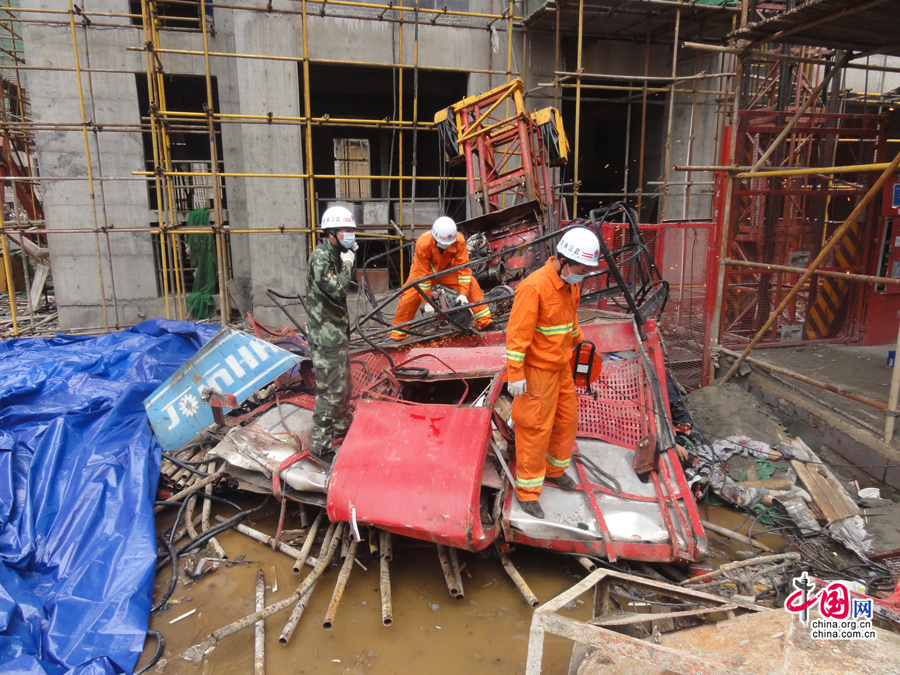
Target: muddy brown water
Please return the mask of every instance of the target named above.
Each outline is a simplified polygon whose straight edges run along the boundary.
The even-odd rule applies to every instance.
[[[369,673],[375,675],[395,673],[524,673],[532,611],[493,554],[459,552],[464,588],[464,599],[456,599],[448,593],[434,544],[394,536],[394,558],[390,565],[394,625],[382,626],[378,562],[363,542],[359,547],[355,564],[331,630],[323,629],[323,620],[340,568],[333,565],[320,580],[288,646],[277,641],[291,610],[266,619],[266,674],[273,675],[292,673]],[[206,674],[253,673],[254,632],[252,627],[228,637],[200,662],[186,661],[178,657],[213,631],[253,612],[257,569],[265,571],[267,605],[290,596],[309,569],[294,575],[292,558],[231,530],[218,538],[230,559],[242,555],[252,564],[221,565],[215,573],[187,584],[182,561],[179,567],[179,581],[168,608],[151,616],[150,628],[162,632],[166,641],[163,659],[152,671],[170,674]],[[588,573],[571,557],[521,546],[510,557],[542,603],[577,583]],[[544,644],[543,673],[567,673],[573,642],[548,634]],[[248,525],[271,534],[277,528],[277,510],[247,521]],[[582,620],[590,619],[592,596],[588,592],[567,615]],[[167,566],[156,577],[155,598],[161,597],[169,583],[171,569]],[[147,662],[156,648],[150,638],[138,666]],[[173,624],[169,623],[196,608],[194,613]],[[299,523],[286,523],[285,527],[299,527]]]

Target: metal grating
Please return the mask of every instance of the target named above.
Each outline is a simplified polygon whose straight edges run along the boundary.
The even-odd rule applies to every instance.
[[[872,560],[880,564],[889,570],[893,582],[896,583],[900,580],[900,551],[896,550],[869,556]]]
[[[357,354],[351,355],[351,376],[353,385],[351,399],[358,398],[362,391],[368,387],[373,383],[389,364],[387,358],[383,355],[377,352],[366,352]]]
[[[593,386],[598,395],[596,399],[584,389],[578,389],[579,435],[602,440],[633,448],[643,436],[651,431],[649,419],[650,406],[646,396],[643,368],[639,358],[629,360],[604,362],[601,376]]]

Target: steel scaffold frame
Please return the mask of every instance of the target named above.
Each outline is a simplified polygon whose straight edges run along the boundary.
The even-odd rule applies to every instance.
[[[223,322],[230,323],[228,293],[224,290],[228,275],[225,239],[228,234],[306,234],[314,246],[314,227],[238,228],[223,225],[222,188],[223,178],[296,178],[306,182],[307,223],[315,223],[315,181],[360,178],[398,181],[399,203],[403,202],[404,182],[466,180],[460,177],[404,175],[404,133],[433,128],[433,123],[419,120],[417,92],[413,94],[413,120],[403,120],[401,104],[397,120],[313,117],[310,112],[309,64],[381,66],[400,72],[418,69],[418,35],[414,42],[413,64],[403,62],[403,25],[417,24],[421,13],[435,26],[442,17],[458,18],[453,27],[471,30],[484,30],[485,26],[474,21],[488,18],[487,28],[497,23],[510,36],[516,19],[513,0],[500,14],[419,8],[417,0],[382,5],[342,0],[295,0],[301,9],[253,7],[215,3],[218,8],[301,17],[304,56],[290,57],[210,51],[205,6],[209,0],[199,0],[199,27],[203,37],[203,50],[164,49],[161,37],[171,28],[161,29],[161,22],[170,18],[157,11],[157,0],[141,0],[141,14],[84,11],[70,0],[68,10],[0,7],[10,25],[28,23],[66,27],[71,30],[74,68],[27,66],[19,53],[13,68],[18,78],[20,71],[66,71],[75,73],[79,88],[80,122],[41,123],[4,121],[2,134],[32,137],[37,130],[79,131],[83,134],[88,176],[28,177],[29,181],[85,180],[94,209],[93,228],[49,228],[43,223],[8,223],[0,215],[0,243],[8,288],[14,288],[7,240],[12,230],[20,235],[94,234],[103,325],[71,328],[72,333],[124,328],[118,317],[118,305],[113,278],[111,298],[115,314],[113,321],[108,320],[100,234],[106,235],[106,257],[112,277],[112,261],[108,223],[100,224],[94,183],[101,185],[100,207],[105,216],[102,186],[105,181],[153,180],[159,213],[159,226],[116,227],[114,232],[147,233],[159,238],[163,301],[166,317],[184,319],[184,282],[179,253],[181,235],[199,233],[214,235]],[[111,73],[132,75],[132,70],[82,67],[79,58],[79,46],[88,49],[89,35],[92,28],[131,28],[143,31],[142,47],[125,48],[145,52],[150,105],[148,124],[95,124],[87,112],[81,85],[82,74]],[[241,58],[302,63],[305,113],[302,117],[225,114],[214,111],[211,83],[210,58]],[[223,124],[274,124],[303,127],[305,173],[288,174],[220,171],[216,143],[216,126]],[[341,176],[312,172],[312,127],[349,126],[397,130],[397,173],[392,175]],[[396,63],[318,59],[309,54],[307,37],[309,20],[308,4],[322,5],[318,16],[391,22],[397,25],[398,52]],[[88,135],[93,133],[97,147],[95,161],[100,161],[96,137],[99,132],[140,133],[151,132],[155,171],[134,172],[131,177],[94,175]],[[164,96],[162,59],[168,55],[203,57],[206,92],[206,113],[168,110]],[[213,196],[213,224],[208,228],[189,228],[178,225],[173,178],[210,178]],[[190,122],[207,121],[211,158],[209,171],[176,171],[171,160],[169,130],[194,130]],[[505,70],[467,69],[439,67],[430,70],[498,75],[510,80],[513,75],[511,41]],[[14,294],[9,294],[12,337],[21,335]],[[380,16],[346,14],[346,9],[380,10]],[[369,238],[402,241],[404,237],[391,234],[365,234]],[[168,258],[174,262],[174,289],[169,286]],[[140,18],[140,26],[103,20]],[[81,24],[85,33],[80,45],[75,24]],[[403,100],[403,78],[399,78],[399,99]],[[403,208],[399,209],[399,228],[403,228]],[[338,11],[326,11],[326,5],[342,8]],[[14,184],[16,177],[5,177],[4,182]]]

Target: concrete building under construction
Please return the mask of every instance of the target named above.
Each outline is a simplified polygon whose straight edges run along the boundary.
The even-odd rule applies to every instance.
[[[893,228],[900,200],[893,171],[876,181],[896,152],[894,103],[900,83],[888,2],[819,0],[591,0],[504,2],[497,0],[359,2],[352,0],[68,0],[5,0],[0,16],[3,41],[5,209],[1,232],[7,288],[18,283],[31,290],[27,306],[11,303],[4,327],[10,336],[42,332],[34,313],[50,271],[59,327],[68,331],[116,329],[152,317],[189,318],[191,294],[203,278],[214,315],[229,324],[248,310],[265,324],[283,321],[267,289],[289,296],[305,292],[305,258],[316,240],[312,228],[330,203],[349,204],[364,230],[363,256],[375,255],[420,232],[442,213],[461,221],[479,214],[466,193],[465,167],[447,165],[433,114],[460,100],[521,77],[527,108],[557,107],[571,145],[569,163],[552,171],[556,225],[621,199],[634,207],[672,292],[665,319],[672,369],[692,387],[708,381],[713,348],[805,342],[883,344],[896,339],[900,258]],[[389,263],[385,282],[398,287],[405,273],[403,259]]]

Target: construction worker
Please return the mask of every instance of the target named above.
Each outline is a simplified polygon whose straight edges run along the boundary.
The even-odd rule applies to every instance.
[[[416,241],[413,261],[407,283],[469,262],[469,255],[463,235],[458,233],[456,224],[452,218],[443,215],[434,222],[430,232],[422,234]],[[439,284],[460,293],[459,304],[483,301],[483,295],[477,280],[473,277],[470,269],[466,267],[420,284],[421,291],[430,296],[433,285]],[[394,326],[413,320],[422,298],[414,286],[402,293],[393,322]],[[485,305],[477,305],[472,309],[475,327],[480,330],[499,330],[499,326],[493,322],[489,308]],[[403,329],[394,329],[389,337],[399,342],[408,336]],[[428,302],[423,310],[426,315],[434,313],[434,308]]]
[[[349,316],[347,306],[347,293],[358,246],[355,241],[355,219],[347,208],[334,206],[326,210],[322,217],[321,226],[323,237],[309,258],[307,272],[309,324],[308,342],[312,353],[317,388],[310,453],[313,457],[327,463],[333,461],[336,442],[346,435],[352,419],[349,401],[351,390],[351,380],[349,356]]]
[[[578,424],[577,405],[573,374],[569,367],[572,349],[583,341],[583,334],[578,326],[577,312],[580,296],[578,284],[591,269],[598,267],[599,245],[597,237],[586,228],[573,228],[565,233],[557,246],[558,257],[553,257],[543,266],[526,277],[517,287],[507,331],[507,389],[513,397],[512,416],[515,426],[516,456],[516,495],[524,512],[541,519],[545,516],[538,501],[545,481],[566,489],[574,488],[575,482],[564,473],[570,462]]]

